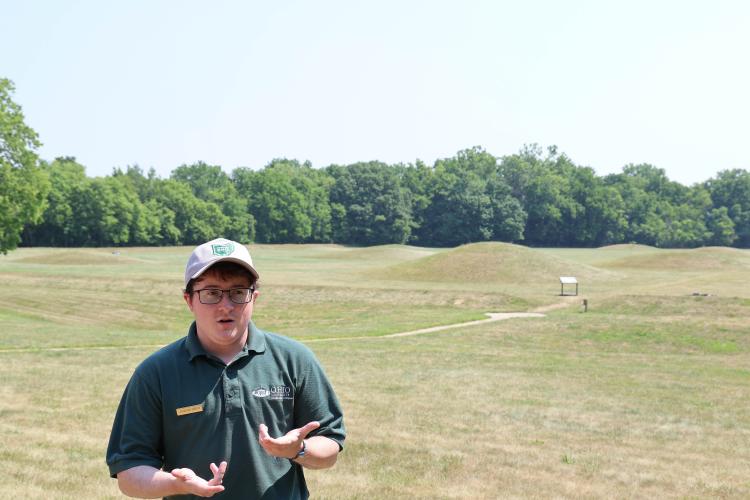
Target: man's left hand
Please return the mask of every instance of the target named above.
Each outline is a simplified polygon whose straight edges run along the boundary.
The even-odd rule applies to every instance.
[[[310,432],[320,427],[320,423],[314,420],[300,428],[294,429],[283,436],[276,438],[270,437],[266,424],[260,424],[259,429],[259,442],[266,452],[270,455],[283,458],[294,459],[297,455],[302,446],[302,442]]]

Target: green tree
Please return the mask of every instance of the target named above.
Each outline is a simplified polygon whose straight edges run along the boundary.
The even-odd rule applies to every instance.
[[[329,202],[329,191],[332,180],[323,172],[314,170],[309,163],[301,164],[297,160],[275,159],[261,170],[256,172],[246,168],[236,169],[232,176],[239,192],[244,194],[249,208],[256,220],[257,227],[256,233],[258,242],[289,243],[326,242],[331,241],[331,212]]]
[[[213,166],[200,162],[193,164],[180,166],[171,173],[171,179],[182,183],[190,188],[194,196],[198,199],[218,207],[220,211],[225,217],[226,221],[221,228],[222,234],[219,235],[244,243],[253,241],[255,234],[255,219],[248,211],[247,202],[245,198],[239,195],[231,178],[218,166]]]
[[[153,178],[146,178],[138,166],[128,167],[125,173],[117,169],[113,172],[111,179],[121,184],[123,189],[127,191],[129,195],[134,195],[133,206],[133,214],[128,241],[134,245],[154,245],[159,244],[161,237],[161,218],[157,212],[159,208],[155,205],[149,197],[150,193],[153,189]]]
[[[149,169],[148,174],[144,174],[143,169],[137,165],[129,165],[124,171],[119,168],[113,168],[112,177],[120,177],[124,182],[125,178],[132,186],[138,195],[140,200],[144,203],[154,198],[154,187],[160,180],[157,176],[154,168]]]
[[[92,203],[90,215],[92,215],[91,226],[93,230],[91,236],[93,244],[100,246],[113,244],[118,245],[127,245],[131,243],[131,237],[138,215],[140,202],[134,190],[129,189],[127,185],[112,177],[93,178],[90,186]]]
[[[737,239],[734,222],[728,215],[728,209],[725,207],[713,208],[707,215],[706,220],[706,229],[710,232],[710,236],[707,242],[708,244],[718,246],[731,246]]]
[[[48,176],[51,188],[47,194],[46,205],[43,215],[38,225],[28,225],[24,231],[23,242],[30,245],[61,246],[65,247],[83,244],[78,238],[78,227],[80,223],[76,200],[80,198],[79,193],[86,189],[90,181],[85,175],[85,167],[76,162],[74,157],[59,157],[50,163],[42,162],[41,166]]]
[[[585,247],[605,245],[621,241],[627,225],[623,200],[618,191],[610,186],[606,186],[601,178],[596,176],[593,169],[576,165],[563,154],[555,158],[551,168],[561,179],[565,179],[563,193],[568,199],[563,206],[561,224],[561,239],[559,243],[564,246]]]
[[[160,245],[180,245],[185,243],[183,236],[183,231],[178,227],[176,221],[177,217],[175,211],[166,206],[166,200],[162,200],[157,198],[153,198],[147,201],[145,205],[150,213],[158,219],[158,225],[159,231],[154,240],[153,244]]]
[[[430,187],[433,182],[434,170],[422,161],[418,160],[413,164],[397,164],[392,167],[397,176],[402,187],[409,193],[411,201],[412,221],[411,223],[412,229],[409,242],[419,244],[429,244],[427,239],[423,242],[420,238],[422,229],[426,222],[426,212],[430,204]]]
[[[334,240],[338,242],[365,245],[371,245],[393,243],[404,243],[409,239],[413,225],[411,207],[410,193],[401,186],[400,179],[396,170],[381,162],[367,162],[343,166],[334,165],[327,167],[326,171],[334,180],[330,193],[333,233]]]
[[[41,144],[35,131],[25,124],[21,107],[13,101],[11,97],[15,89],[13,83],[9,79],[0,78],[0,253],[4,254],[17,247],[21,240],[20,236],[25,225],[38,222],[43,215],[49,183],[44,171],[40,167],[36,150]]]
[[[187,184],[171,179],[157,183],[155,192],[158,205],[155,210],[162,222],[162,231],[161,236],[166,242],[170,237],[178,240],[177,244],[196,244],[219,237],[226,236],[226,229],[230,222],[229,216],[224,215],[217,204],[197,198]]]
[[[628,223],[625,233],[626,240],[661,247],[693,247],[705,244],[711,240],[712,232],[706,225],[707,217],[711,211],[711,200],[707,190],[699,187],[690,188],[668,179],[664,170],[648,164],[626,165],[621,173],[605,177],[605,183],[618,191],[625,205],[625,211]]]
[[[570,234],[570,229],[566,225],[576,218],[582,207],[572,196],[570,183],[561,167],[555,168],[556,163],[569,161],[565,157],[559,158],[555,148],[549,148],[547,157],[543,157],[542,149],[537,145],[527,145],[517,154],[503,157],[499,166],[500,174],[510,187],[512,195],[519,200],[527,216],[524,240],[527,244],[543,246],[559,246],[565,244]]]
[[[74,208],[73,215],[74,222],[72,234],[72,238],[76,245],[91,246],[124,245],[132,245],[131,235],[134,230],[140,207],[140,201],[134,191],[114,177],[99,177],[87,180],[85,184],[74,189],[71,194],[71,204]]]
[[[519,241],[523,239],[527,219],[527,215],[520,203],[512,194],[510,187],[500,175],[497,174],[488,181],[486,189],[491,201],[492,217],[492,239],[496,241],[513,242]]]
[[[668,248],[679,248],[683,247],[690,248],[703,245],[710,239],[711,235],[705,224],[702,213],[693,206],[686,204],[681,204],[676,206],[664,203],[658,215],[663,222],[656,239],[656,246]]]
[[[159,178],[152,167],[146,176],[138,165],[127,167],[125,172],[118,168],[113,170],[113,176],[121,182],[130,186],[137,194],[141,202],[130,239],[134,244],[145,245],[177,245],[182,243],[182,232],[176,225],[176,218],[175,213],[161,196],[163,193],[162,184],[168,182]]]
[[[171,172],[170,178],[184,183],[189,185],[195,196],[201,199],[214,201],[223,197],[233,187],[230,177],[222,170],[220,166],[210,165],[203,162],[198,162],[190,165],[182,165],[178,167]]]
[[[746,248],[750,247],[750,172],[740,169],[734,169],[720,171],[715,178],[707,181],[705,185],[709,191],[714,209],[727,208],[727,215],[732,221],[736,235],[736,244],[741,247]]]
[[[423,175],[428,204],[420,214],[417,233],[420,243],[438,246],[452,246],[470,242],[491,240],[518,241],[523,237],[526,214],[504,179],[500,176],[496,158],[478,146],[458,152],[454,157],[438,160],[429,175]]]
[[[474,152],[467,150],[461,152],[455,157],[436,161],[430,188],[430,202],[425,212],[425,221],[419,231],[419,239],[426,244],[438,246],[453,246],[476,241],[484,241],[492,238],[493,230],[492,226],[493,218],[492,201],[486,190],[486,178],[482,177],[476,165],[472,164]],[[479,158],[480,162],[489,159]],[[494,163],[494,157],[488,160]]]

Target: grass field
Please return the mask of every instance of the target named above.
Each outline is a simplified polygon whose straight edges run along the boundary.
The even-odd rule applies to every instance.
[[[307,472],[313,498],[750,498],[750,251],[720,248],[661,250],[634,244],[595,249],[535,249],[487,242],[447,250],[396,246],[354,248],[329,245],[250,246],[263,281],[254,319],[258,326],[307,342],[324,364],[344,406],[348,435],[346,448],[334,470]],[[108,478],[104,455],[114,410],[133,368],[153,350],[183,335],[190,320],[179,290],[189,247],[105,249],[20,249],[0,258],[0,471],[0,498],[120,498],[115,481]],[[506,320],[416,336],[388,338],[386,334],[482,319],[485,312],[542,311],[545,317]],[[559,297],[560,275],[578,276],[580,297]],[[581,311],[582,298],[588,299],[589,312]]]

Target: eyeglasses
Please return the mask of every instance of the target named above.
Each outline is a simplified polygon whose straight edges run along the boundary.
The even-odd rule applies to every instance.
[[[198,293],[199,301],[203,304],[208,305],[220,303],[226,291],[227,292],[230,300],[234,303],[239,304],[244,304],[250,302],[255,288],[249,287],[251,288],[237,288],[223,289],[209,288],[197,290],[193,290],[194,293]]]

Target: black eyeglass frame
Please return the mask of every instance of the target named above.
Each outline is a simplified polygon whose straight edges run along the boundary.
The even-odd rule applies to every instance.
[[[255,291],[255,287],[234,287],[229,289],[207,288],[194,290],[190,293],[197,293],[199,298],[200,303],[206,305],[216,305],[222,301],[225,293],[229,293],[228,294],[230,301],[236,304],[246,304],[251,302]],[[216,302],[205,302],[200,292],[204,291],[208,291],[221,292],[221,294]],[[235,301],[230,292],[234,290],[246,290],[250,292],[247,294],[248,300],[241,302]]]

